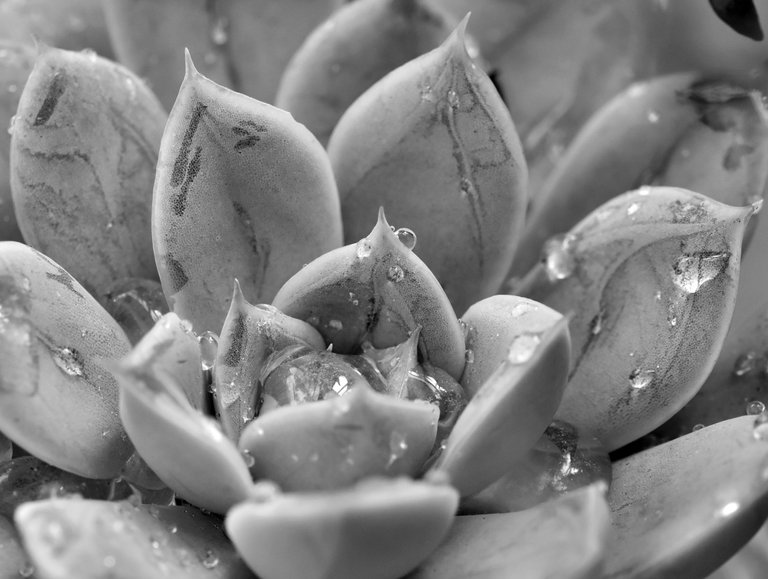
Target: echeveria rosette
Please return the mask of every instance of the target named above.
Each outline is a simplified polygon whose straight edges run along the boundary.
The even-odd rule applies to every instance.
[[[122,430],[124,426],[137,450],[124,473],[141,471],[140,455],[179,497],[199,507],[226,515],[227,540],[219,517],[184,508],[102,501],[103,484],[84,490],[87,500],[43,500],[11,506],[26,549],[42,578],[105,574],[246,577],[241,557],[262,577],[403,577],[441,577],[478,572],[493,577],[515,569],[527,576],[650,576],[686,569],[701,577],[733,553],[764,520],[766,512],[765,446],[752,418],[730,421],[614,464],[613,477],[604,467],[608,452],[594,445],[589,421],[574,426],[553,418],[578,391],[568,369],[585,363],[584,341],[596,336],[627,341],[620,328],[643,301],[615,298],[650,289],[685,290],[648,325],[666,332],[640,332],[632,347],[695,353],[695,368],[664,367],[681,378],[660,388],[644,373],[629,371],[629,381],[680,403],[699,385],[720,346],[732,310],[742,233],[753,207],[732,208],[688,191],[656,188],[620,198],[592,213],[569,237],[550,245],[546,263],[550,276],[539,287],[535,270],[526,286],[569,316],[528,298],[496,295],[514,250],[509,248],[479,269],[481,279],[466,279],[484,239],[514,240],[519,234],[525,168],[513,126],[486,77],[468,57],[462,37],[463,25],[444,45],[371,88],[355,112],[368,111],[426,156],[393,158],[365,135],[336,137],[363,162],[385,161],[397,175],[381,172],[381,185],[396,185],[403,175],[418,176],[426,205],[443,201],[430,173],[453,182],[447,193],[464,192],[476,213],[467,252],[453,251],[454,265],[436,277],[418,253],[439,228],[392,220],[417,230],[390,228],[382,212],[369,235],[339,248],[341,229],[332,166],[316,141],[284,112],[218,86],[195,71],[191,64],[165,130],[155,182],[152,226],[160,277],[173,313],[137,292],[124,292],[146,317],[130,331],[159,318],[133,349],[109,315],[61,267],[25,245],[2,243],[2,356],[17,361],[0,394],[19,409],[0,423],[16,442],[62,467],[95,478],[116,476],[110,463],[96,474],[106,451],[119,469],[133,451]],[[50,121],[69,87],[44,78],[26,89],[32,127],[41,110]],[[628,439],[641,435],[663,416],[663,406],[628,405],[629,433],[610,432]],[[590,352],[589,368],[621,374],[623,359],[604,344]],[[580,482],[554,474],[540,454],[572,460],[589,475]],[[412,97],[421,125],[370,107]],[[390,219],[413,192],[401,187],[365,208],[367,220],[383,203]],[[524,467],[549,484],[509,497],[506,486]],[[7,426],[40,403],[65,410],[62,418],[43,414],[16,431]],[[453,516],[458,506],[469,510],[493,481],[504,482],[483,498],[487,515]],[[478,125],[500,138],[465,149]],[[512,220],[478,218],[498,207],[514,208]],[[638,252],[609,250],[628,246],[633,227],[642,229]],[[95,174],[111,171],[103,155],[87,156]],[[9,528],[10,565],[24,555]],[[414,85],[415,72],[453,82]],[[71,417],[100,411],[98,424],[71,422]],[[692,346],[706,324],[712,331],[705,349]],[[109,287],[153,287],[151,282],[115,280]],[[104,62],[84,54],[99,75],[111,72]],[[451,302],[440,284],[450,280],[460,301]],[[588,486],[551,502],[544,500],[584,483]],[[611,394],[594,395],[595,406],[612,404]],[[51,438],[40,425],[47,421],[59,428]],[[118,421],[114,380],[121,382]],[[83,442],[74,453],[69,442],[79,435]],[[274,270],[269,255],[284,250]],[[693,542],[680,530],[698,528]],[[60,161],[43,150],[35,158]],[[73,60],[52,50],[50,59]],[[593,297],[608,304],[594,311]],[[742,472],[737,485],[727,473]],[[414,168],[414,158],[431,160]]]

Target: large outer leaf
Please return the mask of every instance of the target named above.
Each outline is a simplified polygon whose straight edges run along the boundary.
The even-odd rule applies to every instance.
[[[21,97],[11,142],[11,185],[18,223],[26,242],[55,259],[91,291],[101,295],[114,279],[124,277],[156,278],[149,223],[153,179],[158,147],[166,115],[159,103],[143,82],[124,67],[90,54],[47,49],[40,54]]]
[[[341,244],[341,219],[337,192],[330,164],[322,147],[306,128],[294,121],[288,113],[217,85],[197,72],[188,56],[187,73],[163,135],[155,185],[152,216],[152,231],[158,270],[170,306],[179,316],[192,322],[196,332],[220,331],[228,310],[234,278],[238,278],[245,297],[253,303],[270,302],[281,285],[304,264]]]
[[[103,361],[115,360],[128,353],[130,346],[126,336],[117,324],[75,279],[53,261],[28,246],[9,241],[0,243],[0,358],[2,365],[0,376],[0,430],[25,449],[47,462],[70,472],[93,478],[111,478],[117,475],[133,450],[118,417],[118,385]]]
[[[272,102],[285,66],[308,34],[340,4],[339,0],[105,0],[107,21],[117,54],[120,60],[148,79],[166,106],[171,106],[183,77],[183,48],[188,47],[206,75],[229,87],[266,102]]]
[[[521,292],[569,316],[574,352],[568,384],[557,417],[575,425],[582,432],[593,432],[612,450],[644,434],[664,422],[697,392],[713,365],[722,343],[733,311],[744,229],[753,209],[731,207],[683,189],[658,187],[629,192],[600,207],[572,230],[563,240],[553,242],[546,262],[536,267],[521,285]]]
[[[466,50],[464,36],[465,20],[440,47],[396,69],[361,95],[338,122],[327,147],[339,183],[346,241],[361,239],[375,223],[372,208],[383,206],[392,221],[415,231],[421,237],[415,250],[437,277],[459,315],[472,303],[497,292],[512,258],[521,229],[527,200],[527,171],[520,143],[509,112],[487,76],[473,63]]]
[[[615,463],[613,483],[609,495],[612,514],[612,548],[607,552],[605,578],[652,579],[705,576],[727,560],[760,528],[768,515],[768,445],[764,424],[754,428],[755,417],[748,416],[722,422]]]

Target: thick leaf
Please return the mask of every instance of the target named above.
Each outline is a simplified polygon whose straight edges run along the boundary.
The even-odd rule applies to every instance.
[[[574,353],[568,383],[557,417],[584,431],[596,434],[611,451],[643,435],[667,420],[697,392],[713,366],[731,319],[738,278],[742,237],[753,207],[730,207],[688,190],[660,187],[646,188],[622,195],[598,208],[563,238],[556,238],[548,243],[549,254],[521,284],[520,292],[569,316]]]
[[[768,514],[768,449],[765,424],[751,416],[722,422],[615,463],[613,484],[609,496],[612,513],[612,548],[607,552],[605,577],[613,578],[704,577],[726,561],[762,526]]]
[[[451,525],[458,500],[456,492],[450,486],[411,481],[407,479],[386,480],[370,479],[353,488],[335,493],[280,495],[265,503],[247,502],[236,506],[227,515],[226,528],[237,549],[252,569],[264,579],[384,579],[398,578],[411,570],[439,545]]]
[[[226,433],[236,443],[244,426],[253,419],[260,400],[262,384],[262,374],[266,362],[273,354],[291,346],[308,345],[318,350],[324,350],[325,342],[317,331],[307,323],[285,315],[275,308],[266,304],[250,305],[243,296],[238,282],[236,280],[231,305],[223,326],[213,376],[215,387],[214,398],[217,414]]]
[[[331,166],[322,147],[306,128],[294,121],[288,113],[219,86],[197,72],[188,57],[186,75],[163,136],[156,177],[152,221],[153,239],[160,278],[172,311],[192,322],[196,332],[220,332],[231,301],[233,279],[238,277],[245,297],[254,303],[270,302],[281,285],[307,262],[341,244],[341,224],[339,203]]]
[[[233,89],[266,102],[272,102],[281,76],[289,60],[308,34],[340,4],[340,0],[125,0],[106,0],[105,5],[108,24],[118,58],[148,79],[166,106],[172,105],[183,77],[183,48],[188,47],[206,75]]]
[[[420,473],[434,445],[439,411],[435,405],[398,399],[374,392],[363,380],[350,377],[347,391],[340,396],[305,404],[280,407],[258,417],[244,429],[239,442],[254,477],[272,480],[286,491],[308,491],[331,490],[348,486],[368,476],[415,476]]]
[[[716,571],[706,579],[750,579],[754,577],[759,577],[768,567],[768,525],[764,525],[759,532],[735,555]]]
[[[610,514],[604,496],[606,487],[601,482],[568,495],[518,513],[464,516],[457,517],[447,538],[433,554],[407,579],[499,579],[512,576],[534,579],[591,579],[599,576],[609,536]]]
[[[104,307],[121,326],[133,345],[137,343],[152,329],[159,318],[168,312],[168,306],[161,286],[158,281],[136,278],[124,278],[113,282],[108,287],[103,299]]]
[[[758,94],[731,84],[698,82],[692,74],[675,74],[633,85],[601,109],[581,131],[557,169],[547,181],[535,203],[513,271],[517,275],[524,275],[538,258],[545,240],[553,235],[563,233],[601,204],[624,192],[644,184],[681,187],[695,191],[727,204],[746,205],[763,198],[768,180],[768,129]]]
[[[3,555],[0,558],[0,579],[19,579],[19,577],[31,577],[34,572],[34,568],[30,563],[24,550],[21,544],[21,540],[15,527],[11,521],[4,516],[0,517],[0,551]]]
[[[9,241],[0,243],[0,356],[3,368],[0,374],[0,430],[16,443],[43,460],[67,471],[93,478],[111,478],[116,476],[132,450],[118,415],[118,385],[106,363],[127,354],[130,347],[126,336],[117,324],[80,284],[55,262],[28,246]]]
[[[147,363],[144,357],[135,350],[116,368],[121,385],[120,398],[120,416],[131,439],[141,456],[162,481],[188,502],[217,513],[224,513],[234,504],[249,497],[252,481],[246,465],[235,446],[220,430],[217,423],[193,408],[184,395],[181,387],[171,375],[158,369],[153,362]]]
[[[34,565],[37,579],[94,579],[108,577],[112,579],[156,579],[182,576],[186,579],[247,579],[253,576],[235,552],[225,535],[220,520],[189,506],[180,507],[136,506],[129,503],[74,499],[62,500],[53,499],[22,505],[16,512],[15,519],[24,543]]]
[[[450,33],[457,23],[423,0],[363,0],[345,4],[307,38],[291,60],[281,80],[275,103],[279,107],[290,111],[297,120],[305,125],[325,144],[339,119],[355,99],[386,74],[403,64],[437,47]]]
[[[459,314],[477,300],[496,293],[511,262],[521,228],[527,202],[527,169],[518,137],[509,112],[485,73],[469,57],[465,43],[466,18],[440,47],[396,69],[365,92],[341,117],[327,147],[339,184],[346,242],[358,240],[374,226],[373,207],[383,206],[391,220],[421,235],[416,251],[436,276]]]
[[[417,327],[421,325],[422,353],[427,361],[445,370],[455,379],[460,378],[464,365],[464,338],[450,302],[438,281],[422,260],[411,251],[413,246],[401,240],[413,240],[413,232],[404,228],[393,232],[380,209],[378,222],[369,235],[358,242],[325,254],[304,267],[283,286],[272,304],[289,316],[305,320],[317,328],[336,353],[357,353],[365,340],[377,348],[386,348],[403,343]]]
[[[764,35],[756,8],[753,0],[709,0],[710,5],[719,18],[734,30],[740,34],[756,41],[763,41]]]
[[[11,126],[17,111],[20,95],[34,64],[35,50],[32,46],[18,42],[0,40],[0,129]],[[10,183],[10,132],[0,130],[0,241],[5,240],[22,241],[22,236],[17,224],[12,202]]]
[[[570,354],[570,339],[566,319],[548,308],[537,316],[529,316],[528,324],[520,327],[518,332],[507,335],[506,353],[491,375],[486,379],[457,420],[436,466],[445,472],[463,497],[480,491],[508,471],[536,442],[546,429],[559,405],[566,383]],[[475,355],[483,356],[480,349]]]
[[[153,178],[165,112],[142,80],[123,67],[92,54],[43,48],[22,94],[11,140],[11,185],[18,223],[26,241],[58,262],[98,297],[114,279],[125,277],[156,278],[149,223]]]

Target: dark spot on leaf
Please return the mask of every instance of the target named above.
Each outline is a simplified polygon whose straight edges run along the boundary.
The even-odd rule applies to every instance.
[[[178,216],[182,216],[186,208],[186,204],[189,187],[200,170],[202,157],[202,147],[198,146],[191,160],[189,159],[192,148],[194,136],[208,107],[201,103],[197,103],[191,115],[190,121],[181,143],[179,152],[173,166],[170,182],[171,187],[181,187],[181,191],[172,201],[174,213]]]
[[[234,151],[239,152],[247,148],[254,147],[260,139],[260,137],[256,135],[253,135],[246,138],[242,139],[235,144]]]
[[[49,86],[46,96],[41,107],[38,112],[32,126],[39,126],[43,125],[50,119],[53,114],[57,104],[65,89],[65,80],[62,72],[58,72],[53,75],[52,83]]]
[[[179,291],[187,284],[189,280],[180,262],[168,254],[164,259],[167,271],[170,277],[171,289],[173,293],[177,293]]]
[[[83,295],[75,289],[74,284],[75,280],[71,275],[62,268],[58,268],[57,274],[46,273],[47,278],[59,283],[69,290],[82,299]]]
[[[234,147],[235,152],[239,152],[247,148],[253,148],[260,139],[259,135],[252,134],[255,132],[266,132],[267,130],[265,126],[249,120],[241,120],[238,126],[232,128],[232,133],[241,138],[236,143]]]
[[[234,321],[233,327],[231,331],[231,343],[230,347],[226,353],[224,359],[224,363],[229,366],[233,367],[238,365],[242,356],[243,347],[247,338],[247,328],[245,316],[239,315]]]
[[[711,6],[718,17],[735,31],[744,36],[756,41],[762,41],[764,36],[759,19],[759,16],[754,4],[753,0],[709,0]]]
[[[189,189],[192,183],[198,174],[202,165],[202,147],[198,146],[195,150],[195,154],[189,163],[184,181],[179,192],[172,200],[173,209],[175,215],[181,217],[186,210]]]
[[[754,147],[746,144],[734,144],[727,150],[723,160],[723,167],[729,171],[735,171],[740,167],[742,158],[754,151]]]

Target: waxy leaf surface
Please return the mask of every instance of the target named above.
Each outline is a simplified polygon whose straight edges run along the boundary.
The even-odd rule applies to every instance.
[[[288,113],[219,86],[197,72],[188,56],[187,73],[163,136],[154,190],[152,232],[160,279],[172,310],[193,323],[195,332],[220,332],[230,304],[233,280],[238,277],[244,296],[253,303],[270,302],[281,285],[305,263],[341,244],[341,223],[338,196],[330,164],[322,147],[306,128],[294,121]]]
[[[408,227],[422,236],[415,250],[437,277],[459,315],[474,302],[497,292],[509,267],[522,226],[527,200],[527,169],[515,128],[508,110],[487,76],[469,57],[465,43],[466,19],[439,48],[403,65],[372,86],[352,104],[339,121],[327,146],[339,185],[346,241],[352,243],[367,233],[375,222],[371,207],[383,206],[391,220],[402,227]]]
[[[91,54],[43,48],[22,94],[11,139],[11,186],[18,223],[26,242],[58,262],[99,298],[113,280],[124,277],[156,278],[149,223],[153,181],[158,149],[166,114],[144,82],[124,67]]]
[[[641,436],[667,420],[697,392],[711,370],[731,319],[738,278],[742,238],[752,207],[730,207],[688,190],[658,187],[629,192],[601,206],[566,235],[551,241],[546,259],[531,271],[520,287],[520,292],[569,316],[573,350],[569,381],[557,417],[576,426],[581,431],[595,433],[611,451]]]
[[[113,361],[126,354],[130,348],[127,338],[118,325],[84,288],[60,266],[36,250],[16,242],[0,242],[0,358],[4,361],[0,381],[0,430],[16,443],[43,460],[67,471],[94,478],[110,478],[116,476],[132,450],[118,415],[118,384],[105,362]]]

